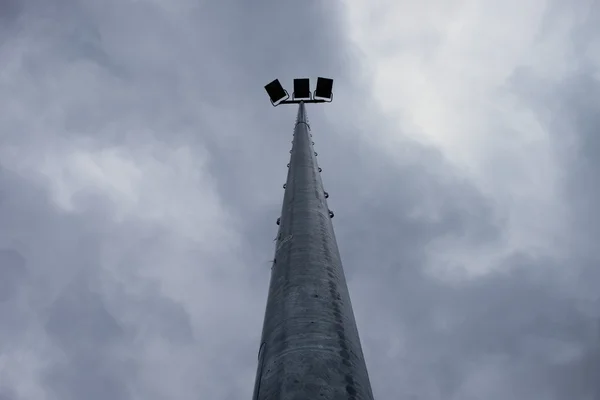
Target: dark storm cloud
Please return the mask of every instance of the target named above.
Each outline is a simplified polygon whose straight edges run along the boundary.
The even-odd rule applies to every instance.
[[[117,322],[106,309],[101,298],[95,293],[83,282],[74,282],[65,289],[57,300],[51,306],[45,328],[51,338],[55,338],[66,351],[78,354],[84,350],[88,341],[101,349],[122,335],[122,330]]]
[[[10,364],[0,364],[0,397],[25,398],[19,377],[7,373],[16,365],[33,372],[29,384],[54,399],[204,398],[235,399],[251,396],[274,237],[283,194],[295,108],[271,108],[262,86],[276,77],[289,87],[294,76],[336,77],[336,103],[308,110],[339,242],[376,397],[426,399],[591,399],[598,394],[598,307],[592,290],[597,284],[598,254],[592,239],[597,232],[593,203],[598,196],[596,144],[597,83],[587,71],[556,84],[525,73],[511,90],[555,128],[557,137],[567,130],[578,139],[576,152],[565,153],[566,188],[572,195],[572,237],[583,249],[563,259],[517,250],[491,257],[506,237],[507,216],[496,202],[459,173],[437,150],[404,140],[406,152],[395,159],[382,155],[373,132],[399,133],[372,106],[356,53],[345,41],[339,4],[295,1],[221,2],[172,1],[73,1],[16,3],[11,19],[19,24],[0,54],[11,79],[0,81],[0,103],[7,112],[0,118],[4,169],[0,178],[0,348]],[[190,230],[176,211],[220,213],[203,200],[216,192],[207,180],[179,178],[203,163],[177,164],[184,156],[163,149],[189,147],[193,160],[205,160],[217,193],[214,200],[239,222],[224,219],[194,219]],[[98,170],[110,169],[109,155],[130,161],[118,163],[119,172],[105,175],[144,196],[134,207],[170,209],[178,218],[158,217],[150,212],[120,217],[126,201],[109,191]],[[454,249],[459,264],[493,258],[491,272],[476,277],[453,271],[440,278],[441,250]],[[86,182],[69,195],[69,208],[55,198],[78,170]],[[217,241],[219,228],[241,235],[241,243]],[[21,366],[20,354],[34,354],[41,366]],[[75,149],[94,160],[71,165]],[[146,192],[136,185],[138,175],[149,186]],[[60,165],[48,170],[39,159]],[[592,24],[579,39],[595,33]],[[152,198],[170,205],[158,208]],[[193,232],[210,232],[198,240]],[[120,153],[102,152],[118,146]]]
[[[44,192],[28,187],[32,183],[17,175],[4,171],[1,185],[6,194],[1,211],[4,224],[3,241],[13,241],[25,256],[21,255],[15,250],[3,251],[0,260],[3,272],[2,279],[2,295],[12,294],[26,286],[29,309],[20,299],[13,296],[1,307],[2,323],[3,350],[7,355],[14,351],[28,351],[27,344],[21,344],[18,338],[36,334],[36,320],[44,325],[46,334],[57,344],[66,360],[56,361],[46,373],[48,386],[43,391],[56,390],[60,398],[103,398],[108,395],[114,398],[126,398],[123,386],[133,370],[122,360],[124,351],[115,354],[114,349],[118,341],[123,341],[126,333],[105,305],[104,294],[100,293],[98,287],[91,287],[85,279],[100,280],[107,275],[98,266],[98,246],[106,240],[102,232],[107,226],[103,221],[103,208],[89,208],[88,213],[75,218],[64,215],[49,205]],[[170,302],[162,303],[154,293],[149,301],[159,304],[160,308],[154,308],[155,315],[159,315]],[[148,305],[143,297],[124,299],[129,304],[141,303],[142,309],[147,309]],[[24,270],[26,256],[29,260],[27,277]],[[3,383],[10,386],[19,383],[3,379]],[[167,314],[165,323],[172,323],[172,318]],[[73,281],[73,276],[80,276]]]
[[[420,151],[427,164],[419,162],[397,170],[366,152],[366,145],[361,151],[363,157],[353,156],[347,166],[353,179],[328,181],[328,171],[339,166],[331,165],[323,172],[325,184],[331,188],[330,206],[337,206],[338,215],[354,215],[356,219],[338,218],[334,220],[359,322],[374,388],[380,396],[413,395],[417,398],[505,398],[568,399],[576,393],[579,399],[595,395],[598,389],[586,369],[598,362],[598,344],[597,304],[579,293],[579,281],[573,286],[566,280],[568,267],[577,274],[585,271],[584,262],[574,255],[567,261],[545,256],[517,253],[502,257],[494,267],[494,272],[479,278],[453,276],[449,282],[427,272],[432,256],[431,243],[451,237],[469,259],[469,251],[492,248],[502,239],[505,218],[495,210],[493,200],[487,198],[465,180],[455,175],[436,152]],[[412,211],[432,199],[435,220],[428,215],[411,217]],[[556,378],[564,369],[579,371]]]
[[[168,148],[187,145],[197,158],[204,143],[213,147],[211,168],[226,199],[224,205],[239,215],[248,211],[269,185],[270,173],[259,179],[260,171],[273,171],[277,160],[275,148],[261,153],[271,124],[261,123],[254,100],[267,79],[273,79],[269,64],[281,72],[295,63],[307,66],[316,58],[323,62],[308,74],[331,74],[331,64],[341,64],[332,54],[337,33],[316,2],[302,6],[294,2],[259,2],[245,9],[233,3],[199,3],[105,2],[65,1],[53,3],[29,1],[22,8],[19,33],[13,35],[2,55],[8,71],[2,86],[2,104],[9,112],[2,117],[5,173],[2,182],[2,248],[27,260],[27,274],[16,272],[17,262],[8,263],[2,273],[12,279],[2,311],[3,333],[11,336],[3,350],[8,360],[2,372],[19,362],[18,355],[26,351],[43,365],[18,364],[32,373],[32,387],[52,398],[198,398],[237,398],[250,394],[268,274],[271,224],[264,231],[263,252],[251,250],[253,242],[245,243],[242,256],[248,264],[234,266],[235,243],[228,246],[228,254],[201,250],[209,244],[195,244],[167,222],[146,222],[143,217],[119,217],[122,204],[91,180],[105,158],[122,155],[137,167],[141,149],[162,145]],[[20,376],[3,373],[7,393],[26,396]],[[294,31],[284,30],[285,21],[274,17],[289,15],[304,22]],[[196,293],[175,292],[180,279],[196,285]],[[156,283],[145,271],[151,270],[173,282]],[[80,175],[89,181],[70,191]],[[197,231],[218,231],[218,227],[198,226]],[[282,114],[278,121],[286,121],[286,131],[291,132],[288,119]],[[23,299],[12,293],[25,287]],[[188,196],[187,188],[171,196]],[[241,116],[233,118],[230,111],[238,108]],[[120,153],[110,153],[112,147],[119,146]],[[161,164],[161,174],[172,166]],[[209,196],[213,189],[199,186]],[[285,156],[285,139],[279,145]],[[271,27],[283,32],[270,34]],[[164,156],[157,147],[156,158]],[[274,158],[261,160],[264,153]]]
[[[575,392],[578,398],[594,399],[600,395],[600,388],[595,377],[600,373],[600,318],[597,288],[600,281],[598,270],[600,263],[597,240],[599,234],[600,214],[597,210],[597,204],[600,199],[600,187],[597,177],[600,167],[598,156],[600,149],[597,132],[600,123],[597,110],[600,103],[600,83],[590,73],[589,62],[582,56],[579,69],[560,82],[542,82],[525,69],[515,77],[515,83],[525,100],[538,114],[553,136],[557,154],[561,154],[565,173],[563,184],[571,210],[569,247],[571,256],[561,265],[574,276],[575,284],[571,296],[585,301],[585,313],[575,309],[572,315],[579,316],[582,325],[587,325],[587,330],[579,329],[579,333],[588,331],[590,336],[586,341],[580,340],[583,348],[580,357],[573,362],[556,366],[552,372],[559,399],[572,397]],[[566,336],[574,339],[575,331]]]
[[[596,239],[600,233],[600,214],[595,206],[600,198],[600,186],[597,176],[600,166],[598,159],[600,152],[600,138],[597,133],[600,120],[598,113],[598,105],[600,101],[600,83],[596,75],[597,66],[591,58],[595,55],[594,48],[600,39],[597,28],[600,21],[600,5],[593,3],[585,8],[584,18],[568,32],[573,45],[568,56],[576,63],[576,67],[558,82],[538,77],[529,68],[521,68],[513,74],[510,84],[512,90],[520,96],[524,105],[533,110],[552,136],[553,140],[554,150],[559,155],[565,174],[562,182],[571,210],[571,229],[575,235],[571,244],[574,257],[580,258],[576,265],[590,273],[595,269],[600,257],[596,248]],[[564,9],[564,5],[560,4],[548,11],[547,24],[549,30],[560,21],[560,14]],[[598,276],[587,282],[597,282]]]
[[[0,20],[3,24],[7,24],[15,20],[18,16],[22,8],[21,2],[18,0],[4,0],[0,5]]]
[[[0,388],[0,400],[12,400],[15,398],[8,389],[2,388]]]
[[[18,289],[21,285],[26,275],[26,261],[22,255],[13,249],[0,250],[0,301],[7,301],[16,294]]]
[[[346,269],[355,273],[351,285],[372,378],[377,394],[385,397],[403,395],[419,398],[461,398],[596,399],[600,392],[596,379],[600,357],[599,303],[597,295],[599,254],[594,240],[598,235],[597,213],[593,205],[598,194],[597,131],[598,82],[583,57],[576,72],[559,81],[543,80],[531,70],[521,69],[514,74],[511,88],[520,98],[522,106],[532,111],[549,133],[565,172],[564,187],[569,202],[570,216],[568,251],[564,258],[521,252],[501,256],[495,263],[493,272],[478,278],[464,278],[447,282],[425,272],[429,244],[443,236],[459,237],[458,244],[472,250],[493,246],[502,237],[503,217],[495,212],[493,199],[487,199],[471,186],[441,185],[440,179],[454,173],[441,162],[430,177],[417,168],[405,170],[420,184],[411,186],[406,180],[381,178],[376,187],[369,185],[373,198],[354,211],[362,213],[363,224],[344,228],[338,236],[343,250]],[[426,218],[411,220],[401,216],[431,197],[436,197],[437,224],[433,225]],[[598,39],[597,28],[589,30],[588,42]],[[420,166],[426,170],[431,166],[423,162]]]
[[[596,244],[594,239],[600,236],[600,214],[597,205],[600,200],[600,185],[597,177],[600,166],[599,158],[600,150],[600,138],[597,132],[600,125],[600,117],[598,113],[598,105],[600,101],[600,82],[590,74],[583,71],[573,75],[557,86],[554,92],[558,100],[551,109],[555,115],[559,115],[564,122],[552,128],[560,151],[568,154],[565,164],[568,175],[565,182],[565,188],[570,195],[569,199],[575,212],[573,229],[582,232],[586,232],[588,239],[582,238],[582,245],[592,251],[596,252]],[[569,139],[576,139],[575,148],[569,146]]]

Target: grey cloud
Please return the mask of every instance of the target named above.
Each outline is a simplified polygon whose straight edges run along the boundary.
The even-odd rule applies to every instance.
[[[590,238],[599,236],[600,214],[595,206],[600,198],[600,186],[596,177],[600,164],[597,159],[600,152],[600,139],[597,133],[600,122],[597,105],[600,100],[600,82],[587,74],[575,75],[556,88],[561,100],[553,110],[570,123],[566,126],[557,126],[555,133],[557,137],[564,135],[568,137],[574,134],[567,131],[569,126],[576,133],[577,142],[575,151],[571,153],[568,162],[569,177],[565,183],[566,188],[572,195],[569,200],[578,214],[573,228],[579,231],[588,232]],[[564,141],[558,137],[556,142],[560,145]],[[595,247],[593,243],[588,243],[589,246]]]
[[[13,176],[8,197],[3,208],[28,236],[26,246],[31,255],[30,274],[34,281],[26,281],[30,303],[35,307],[34,314],[20,305],[7,306],[1,309],[3,342],[5,350],[19,348],[19,335],[33,334],[36,324],[32,317],[44,324],[46,334],[60,350],[62,354],[45,373],[44,382],[49,393],[56,393],[57,398],[129,398],[138,363],[129,345],[138,337],[157,337],[160,343],[189,344],[193,336],[188,313],[176,302],[162,296],[153,288],[136,295],[124,290],[98,263],[100,253],[97,247],[100,243],[109,244],[112,240],[132,246],[136,240],[144,240],[135,230],[135,224],[126,230],[110,224],[111,208],[105,205],[106,200],[98,196],[91,202],[81,198],[80,217],[72,219],[51,208],[38,195],[23,204],[12,203],[24,194],[20,187],[31,183]],[[122,258],[125,263],[141,264],[138,255]],[[112,299],[107,299],[108,294],[100,283],[108,281],[112,287]],[[10,261],[19,260],[14,252],[6,252]],[[27,220],[27,213],[35,210],[36,220]],[[153,229],[147,226],[144,230],[146,237]],[[145,279],[138,276],[136,280],[143,283]],[[3,186],[8,188],[6,179]]]
[[[257,265],[270,258],[270,240],[266,240],[241,269],[231,265],[229,255],[197,257],[203,253],[177,249],[193,245],[167,228],[135,219],[116,222],[117,204],[98,188],[88,185],[71,196],[72,211],[60,210],[51,195],[53,184],[41,171],[31,171],[17,162],[5,161],[2,235],[8,243],[21,242],[31,276],[27,293],[29,300],[19,318],[19,308],[9,309],[14,334],[38,335],[39,350],[56,354],[51,365],[43,369],[42,390],[53,398],[198,398],[238,398],[250,390],[254,373],[257,341],[260,334],[261,299],[267,291],[268,264]],[[2,125],[11,128],[4,137],[4,150],[15,145],[29,160],[42,159],[57,151],[67,156],[70,146],[92,150],[119,145],[136,162],[136,148],[163,143],[168,146],[187,145],[195,150],[211,140],[223,153],[214,153],[212,170],[224,190],[245,182],[244,169],[231,171],[232,159],[219,156],[239,152],[247,144],[263,146],[264,135],[247,135],[240,147],[228,146],[220,138],[227,126],[218,127],[223,117],[211,114],[211,106],[236,108],[234,93],[246,102],[241,111],[251,118],[233,122],[267,133],[270,123],[257,123],[254,101],[245,92],[251,84],[247,72],[264,68],[265,42],[248,54],[248,68],[238,71],[232,64],[238,52],[229,53],[231,39],[244,40],[245,33],[232,29],[237,22],[248,24],[249,30],[266,24],[268,17],[252,10],[199,8],[186,15],[148,3],[103,3],[101,10],[91,2],[66,1],[53,4],[30,1],[23,15],[20,39],[37,47],[20,55],[11,79],[3,81],[3,103],[15,111],[2,116]],[[157,263],[174,275],[182,272],[182,263],[225,281],[214,280],[215,296],[205,293],[208,284],[198,281],[198,301],[184,304],[167,297],[142,271]],[[294,15],[306,22],[304,32],[288,33],[301,47],[289,43],[271,44],[276,52],[286,47],[288,53],[303,49],[310,53],[317,25],[322,25],[324,43],[329,25],[313,22],[320,17],[315,7],[304,14],[296,3]],[[232,192],[225,205],[234,212],[246,211],[235,200],[241,196],[253,199],[247,186]],[[13,338],[11,351],[28,351],[27,343]],[[230,71],[224,93],[217,78]],[[281,15],[286,6],[274,3],[273,15]],[[261,190],[270,186],[263,178],[256,180]],[[312,56],[328,55],[327,44]],[[271,162],[252,167],[272,171]],[[262,95],[262,77],[256,77],[257,91]],[[276,40],[278,36],[262,35],[256,39]],[[34,326],[40,322],[46,325],[39,333]],[[250,252],[251,242],[245,243],[244,252]],[[234,277],[232,266],[243,273]],[[41,130],[36,115],[45,121]],[[282,115],[288,133],[290,122]],[[267,10],[267,3],[254,5]],[[44,28],[43,38],[35,28]],[[229,21],[222,26],[216,18]],[[252,281],[242,284],[247,275]],[[253,230],[253,239],[261,235]],[[14,389],[20,384],[11,380]],[[215,37],[225,40],[216,44]]]
[[[3,1],[0,5],[0,20],[4,24],[8,24],[16,19],[20,13],[22,9],[22,3],[18,0],[9,0]]]
[[[553,94],[528,97],[528,103],[556,136],[556,147],[563,145],[560,135],[575,135],[582,147],[573,153],[563,152],[567,179],[565,183],[572,212],[570,231],[573,245],[568,257],[562,260],[528,254],[515,254],[500,261],[496,272],[484,277],[453,284],[437,282],[422,271],[423,259],[415,259],[413,255],[441,234],[460,235],[474,247],[486,246],[501,238],[502,217],[499,221],[492,211],[492,203],[480,195],[466,196],[464,188],[454,197],[448,189],[434,185],[432,192],[419,192],[413,205],[435,193],[444,205],[440,211],[451,222],[418,239],[427,222],[417,220],[411,225],[401,219],[393,226],[396,216],[410,210],[410,205],[398,201],[378,211],[373,211],[382,201],[361,209],[365,219],[379,223],[362,234],[356,231],[340,240],[345,251],[346,268],[354,273],[353,287],[361,331],[365,340],[372,379],[379,395],[386,397],[394,393],[419,398],[497,398],[566,399],[570,398],[595,399],[600,391],[592,375],[597,374],[599,318],[596,288],[598,281],[597,269],[599,258],[594,239],[597,235],[597,213],[592,205],[597,195],[597,179],[592,178],[598,169],[594,149],[596,118],[592,110],[598,102],[595,94],[597,83],[589,77],[581,76],[552,87],[547,83],[541,87]],[[519,89],[532,92],[532,86],[528,85],[536,77],[519,82]],[[387,213],[387,222],[373,218],[378,212]],[[388,190],[386,198],[391,202],[394,197]],[[388,180],[385,188],[394,184]],[[410,185],[398,185],[410,190]],[[398,238],[396,245],[390,238]]]
[[[583,319],[580,323],[587,324],[588,339],[580,340],[584,347],[581,356],[575,361],[554,368],[552,375],[562,398],[567,398],[575,392],[582,390],[581,398],[596,398],[600,391],[595,379],[591,377],[598,372],[600,332],[598,309],[597,284],[600,278],[597,271],[600,260],[600,255],[597,250],[596,239],[600,233],[599,229],[600,217],[596,205],[600,197],[600,187],[596,178],[600,166],[597,155],[600,150],[597,132],[600,121],[597,116],[597,105],[600,100],[600,83],[589,74],[588,61],[582,57],[581,62],[582,68],[561,82],[541,82],[528,71],[522,71],[515,80],[525,100],[538,114],[540,119],[545,122],[554,138],[557,153],[561,154],[565,172],[565,178],[563,183],[571,211],[570,231],[572,239],[570,243],[571,258],[563,265],[576,279],[576,293],[571,293],[572,297],[580,297],[588,302],[586,314],[573,312],[573,318],[578,315]],[[580,328],[579,333],[587,331]]]
[[[127,390],[126,381],[128,378],[117,372],[115,362],[105,363],[104,365],[96,358],[89,358],[85,356],[81,356],[75,359],[69,359],[66,365],[55,364],[52,369],[45,378],[47,383],[47,387],[59,398],[70,399],[79,399],[83,397],[100,399],[108,397],[119,400],[130,398]]]
[[[505,216],[500,214],[493,199],[488,199],[466,180],[453,176],[452,168],[437,156],[424,153],[415,167],[397,168],[375,161],[375,155],[365,156],[368,162],[354,157],[352,175],[328,181],[329,167],[324,170],[325,185],[333,186],[331,202],[344,210],[336,215],[355,215],[355,219],[335,219],[342,255],[351,280],[350,284],[375,393],[385,398],[403,395],[413,399],[476,398],[595,399],[600,391],[592,376],[597,373],[599,317],[596,291],[598,256],[594,240],[597,235],[596,213],[593,206],[598,184],[592,177],[598,169],[595,160],[595,111],[597,82],[584,66],[578,75],[558,83],[544,81],[524,69],[515,72],[511,89],[549,130],[566,173],[565,187],[572,218],[569,229],[574,245],[566,259],[557,260],[549,255],[515,253],[498,260],[492,273],[483,277],[447,282],[431,276],[424,270],[429,254],[428,244],[443,237],[454,237],[463,250],[494,248],[503,238]],[[406,218],[412,208],[432,197],[436,198],[437,224],[432,224],[426,219]],[[576,151],[568,145],[574,137],[580,144]],[[360,171],[372,179],[362,182]]]
[[[28,303],[13,293],[0,307],[0,329],[5,351],[41,352],[53,355],[52,365],[42,369],[42,386],[51,398],[250,398],[272,253],[295,112],[294,108],[272,109],[261,87],[276,76],[288,85],[294,76],[335,76],[337,101],[328,108],[308,109],[338,238],[376,397],[424,399],[593,399],[599,389],[593,378],[599,364],[597,303],[579,292],[586,283],[568,280],[567,269],[586,278],[589,294],[597,283],[597,253],[590,240],[584,250],[563,261],[543,254],[512,253],[497,259],[492,274],[444,281],[427,269],[436,257],[429,245],[451,238],[467,260],[478,252],[494,251],[504,239],[506,218],[497,206],[435,150],[406,141],[410,161],[389,160],[378,152],[365,128],[397,134],[363,97],[368,89],[342,28],[336,4],[261,1],[244,6],[235,2],[98,2],[73,0],[53,3],[28,2],[21,13],[21,39],[35,40],[41,50],[24,55],[22,70],[1,86],[0,103],[7,107],[15,102],[24,110],[0,116],[3,147],[17,146],[25,158],[68,153],[68,146],[92,148],[120,147],[135,165],[139,148],[188,146],[197,155],[204,146],[211,152],[208,164],[222,206],[240,221],[230,228],[245,238],[237,248],[233,243],[224,251],[206,254],[196,248],[203,246],[164,225],[134,218],[117,221],[118,204],[98,188],[83,188],[73,197],[74,211],[64,211],[52,203],[50,179],[7,162],[0,178],[0,257],[27,260],[9,276]],[[573,210],[572,233],[577,242],[596,234],[593,200],[596,196],[594,80],[584,74],[555,86],[521,70],[510,88],[543,118],[555,115],[557,144],[563,131],[575,132],[583,143],[573,159],[564,158]],[[168,278],[195,284],[194,298],[186,297],[183,285],[168,289]],[[38,338],[41,347],[33,350],[20,339],[27,334]],[[435,216],[410,214],[426,203]],[[41,38],[34,28],[43,23],[49,34]],[[161,281],[146,271],[161,269]],[[2,382],[8,386],[16,394],[17,382]]]
[[[521,95],[525,104],[530,106],[552,134],[556,153],[559,154],[565,173],[562,184],[566,194],[571,212],[570,229],[572,233],[571,251],[574,261],[572,267],[580,272],[582,288],[586,287],[589,293],[595,293],[594,287],[599,277],[595,271],[600,260],[595,239],[600,233],[600,214],[597,210],[596,204],[600,198],[600,186],[596,177],[599,166],[597,155],[600,151],[600,142],[597,133],[600,122],[597,111],[597,105],[600,100],[600,83],[589,72],[587,60],[582,60],[582,69],[575,72],[560,82],[545,82],[538,79],[529,71],[524,69],[513,77],[514,90]]]
[[[6,249],[4,250],[0,250],[0,302],[8,300],[15,295],[26,276],[26,260],[20,253],[13,249]]]
[[[99,295],[90,290],[85,283],[73,282],[63,292],[50,308],[49,315],[45,328],[50,337],[56,338],[65,350],[77,354],[85,350],[87,343],[93,343],[92,347],[98,347],[100,351],[105,346],[109,345],[114,340],[119,338],[123,332],[117,321],[108,313]]]
[[[15,398],[10,390],[3,388],[0,387],[0,400],[11,400],[15,399]]]

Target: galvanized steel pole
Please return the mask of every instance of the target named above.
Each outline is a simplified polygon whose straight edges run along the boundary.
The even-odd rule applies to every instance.
[[[294,133],[293,144],[277,238],[261,342],[253,400],[373,400],[373,396],[331,220],[334,214],[329,211],[312,141],[304,104],[300,102]]]

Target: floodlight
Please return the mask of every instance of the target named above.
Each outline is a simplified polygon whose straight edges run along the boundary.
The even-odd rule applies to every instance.
[[[308,78],[302,78],[300,79],[294,79],[294,92],[293,94],[294,100],[299,99],[306,99],[311,100],[310,84]]]
[[[332,99],[333,92],[332,94],[333,79],[318,77],[317,82],[315,93],[315,97],[327,99]]]
[[[289,98],[289,94],[287,92],[282,86],[278,79],[276,79],[265,86],[265,88],[268,94],[273,105],[278,102]]]
[[[294,89],[291,100],[288,93],[281,84],[277,78],[265,86],[271,102],[273,106],[277,106],[281,104],[319,103],[331,102],[333,95],[332,91],[333,79],[319,77],[317,83],[317,87],[314,94],[310,91],[310,82],[309,78],[294,79]]]

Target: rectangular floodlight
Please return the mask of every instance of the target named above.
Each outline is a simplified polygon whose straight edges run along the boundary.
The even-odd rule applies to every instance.
[[[294,99],[309,99],[311,98],[310,87],[309,79],[307,78],[303,78],[299,79],[294,79]]]
[[[284,99],[288,99],[289,95],[284,89],[278,79],[275,80],[266,85],[265,88],[269,96],[272,103],[275,103]]]
[[[333,79],[318,77],[316,86],[315,97],[330,99],[332,98],[332,93]]]

